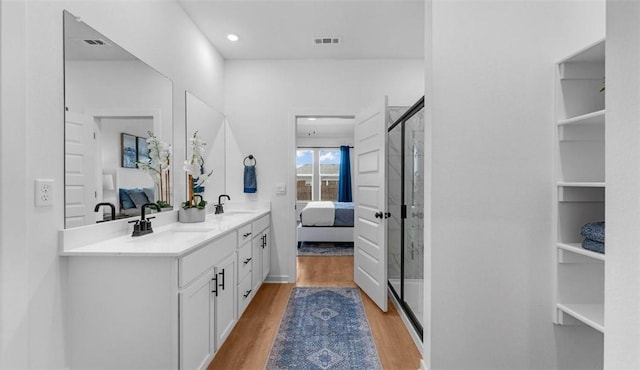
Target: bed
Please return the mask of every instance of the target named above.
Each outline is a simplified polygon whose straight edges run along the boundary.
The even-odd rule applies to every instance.
[[[312,242],[353,242],[354,216],[354,205],[350,202],[338,202],[314,201],[307,204],[300,214],[300,223],[297,230],[298,244],[305,241]]]

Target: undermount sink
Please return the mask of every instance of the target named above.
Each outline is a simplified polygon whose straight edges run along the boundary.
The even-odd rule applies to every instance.
[[[249,210],[229,210],[223,212],[222,215],[238,215],[255,214],[256,212],[257,211]]]
[[[179,227],[175,227],[170,231],[181,233],[207,233],[216,230],[215,228],[211,228],[193,227],[181,227],[177,226]]]

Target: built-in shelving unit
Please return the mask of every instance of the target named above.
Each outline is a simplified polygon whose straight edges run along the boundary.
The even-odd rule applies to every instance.
[[[580,231],[583,225],[590,222],[604,221],[605,211],[605,101],[603,92],[605,68],[605,41],[602,40],[560,61],[557,66],[557,92],[555,156],[556,182],[554,192],[554,253],[556,265],[554,277],[555,286],[554,313],[555,323],[562,325],[586,325],[601,333],[605,333],[604,310],[604,269],[606,255],[583,249]]]

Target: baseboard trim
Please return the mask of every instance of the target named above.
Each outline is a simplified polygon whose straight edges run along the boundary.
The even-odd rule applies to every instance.
[[[273,284],[288,284],[289,282],[289,276],[287,275],[268,275],[264,282],[264,283]]]
[[[428,368],[423,358],[420,362],[420,369],[423,370],[428,370]]]
[[[417,333],[406,314],[400,305],[392,291],[388,287],[388,295],[391,299],[391,300],[395,307],[405,326],[413,340],[414,344],[422,356],[423,354],[423,344]]]

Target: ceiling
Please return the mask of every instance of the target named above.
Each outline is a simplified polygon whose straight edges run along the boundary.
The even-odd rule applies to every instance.
[[[388,0],[380,1],[358,0],[178,0],[182,7],[225,59],[424,59],[424,0]],[[313,40],[318,37],[340,37],[340,45],[316,45]],[[226,37],[229,32],[238,35],[240,39],[236,42],[229,42]]]
[[[296,137],[299,138],[352,138],[354,134],[354,118],[319,117],[317,118],[297,118],[296,123]]]

